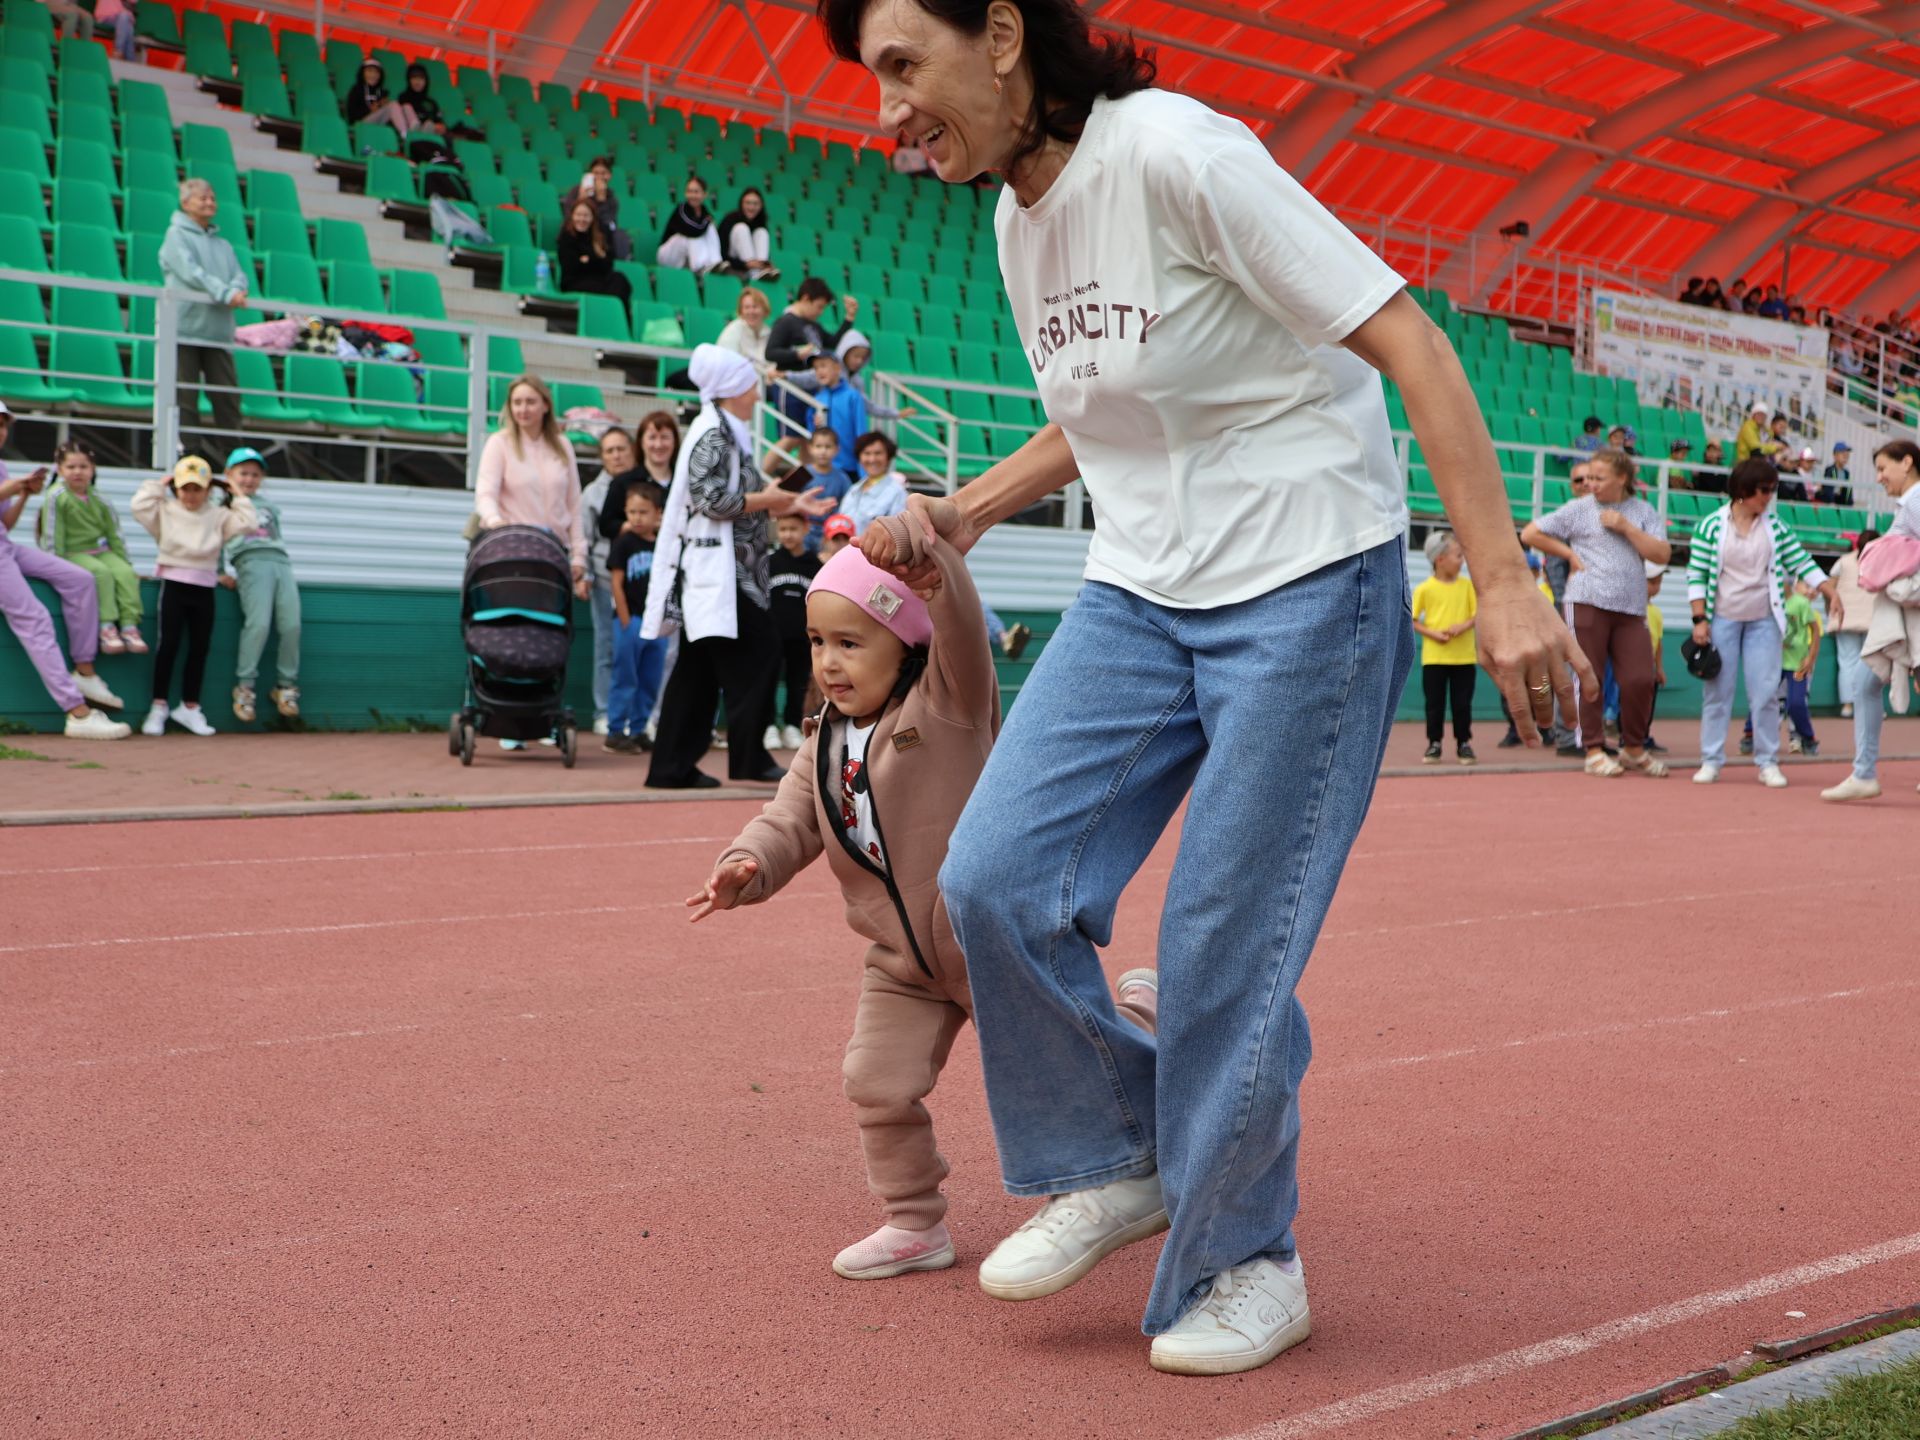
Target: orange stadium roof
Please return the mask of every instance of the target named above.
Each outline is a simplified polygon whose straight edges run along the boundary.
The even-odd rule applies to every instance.
[[[1086,0],[1097,27],[1130,32],[1157,52],[1162,82],[1246,120],[1292,173],[1418,280],[1443,285],[1464,303],[1493,303],[1518,271],[1589,265],[1655,289],[1690,274],[1780,282],[1804,300],[1876,315],[1909,309],[1920,294],[1920,4],[1798,0],[1293,0]],[[808,0],[636,0],[625,6],[565,0],[398,0],[328,6],[328,26],[468,64],[488,54],[504,69],[860,143],[885,143],[874,128],[872,80],[826,52]],[[263,9],[286,23],[312,10],[269,2]],[[1532,236],[1510,241],[1498,232],[1524,220]],[[258,17],[260,7],[216,7]]]

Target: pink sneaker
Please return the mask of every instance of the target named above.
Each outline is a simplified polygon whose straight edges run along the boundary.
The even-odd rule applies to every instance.
[[[135,625],[126,625],[121,628],[120,636],[127,650],[132,653],[139,654],[148,653],[149,647]]]
[[[851,1280],[873,1280],[889,1278],[913,1271],[945,1269],[955,1264],[955,1253],[950,1236],[943,1222],[927,1230],[917,1232],[887,1225],[840,1252],[833,1262],[834,1273]]]
[[[99,651],[105,654],[120,654],[125,652],[127,648],[116,625],[111,622],[103,622],[99,628]]]

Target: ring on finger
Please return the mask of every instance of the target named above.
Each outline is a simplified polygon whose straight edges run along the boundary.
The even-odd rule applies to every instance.
[[[1530,693],[1539,696],[1544,697],[1550,694],[1552,689],[1550,680],[1542,679],[1538,684],[1530,687]]]

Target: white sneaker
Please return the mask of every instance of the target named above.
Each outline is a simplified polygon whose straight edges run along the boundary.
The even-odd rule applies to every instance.
[[[1783,773],[1777,765],[1768,765],[1759,768],[1757,778],[1760,784],[1769,788],[1786,788],[1788,783]]]
[[[609,721],[607,716],[600,715],[595,718],[593,726],[593,734],[603,737],[609,735]]]
[[[1717,782],[1720,775],[1721,766],[1710,764],[1703,764],[1692,777],[1693,784],[1711,784]]]
[[[157,737],[163,735],[169,714],[169,707],[164,701],[154,701],[146,718],[140,728],[143,735]]]
[[[70,677],[85,699],[92,705],[115,709],[123,708],[124,703],[97,674],[86,675],[71,671]]]
[[[1110,1253],[1169,1228],[1157,1172],[1048,1198],[1038,1213],[995,1248],[979,1268],[981,1289],[994,1298],[1011,1301],[1032,1300],[1074,1285]]]
[[[785,749],[798,751],[804,743],[804,736],[799,726],[789,725],[784,727],[782,734]]]
[[[912,1231],[885,1225],[872,1235],[845,1248],[835,1258],[832,1267],[836,1274],[851,1280],[878,1280],[913,1272],[948,1268],[955,1263],[955,1252],[947,1227],[942,1222],[925,1231]]]
[[[67,738],[102,740],[117,740],[126,738],[132,734],[131,726],[113,720],[100,709],[90,709],[85,717],[68,716],[65,722],[64,733]]]
[[[776,725],[770,725],[766,730],[762,738],[763,747],[770,752],[778,751],[783,748],[783,738],[780,728]]]
[[[1153,1369],[1176,1374],[1213,1375],[1235,1373],[1258,1368],[1310,1335],[1310,1320],[1304,1272],[1297,1262],[1291,1275],[1272,1259],[1264,1258],[1223,1271],[1212,1279],[1210,1292],[1169,1330],[1153,1340],[1149,1359]]]
[[[168,718],[175,724],[198,736],[212,736],[217,733],[200,707],[183,705],[179,709],[172,711]]]
[[[1882,792],[1878,779],[1862,779],[1850,774],[1844,781],[1821,792],[1822,801],[1841,802],[1879,797]]]

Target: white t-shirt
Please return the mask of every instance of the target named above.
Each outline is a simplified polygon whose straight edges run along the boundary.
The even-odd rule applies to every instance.
[[[1182,95],[1151,89],[1114,101],[1097,98],[1077,149],[1046,194],[1028,209],[1003,189],[996,218],[1001,267],[1019,334],[1049,419],[1063,426],[1096,512],[1086,575],[1171,606],[1206,609],[1244,601],[1403,533],[1408,519],[1380,379],[1369,365],[1336,345],[1401,289],[1405,282],[1279,167],[1248,127]]]
[[[848,720],[842,720],[843,752],[840,781],[841,822],[857,846],[884,872],[887,868],[887,862],[874,821],[870,788],[862,780],[868,746],[875,726],[858,727]]]

